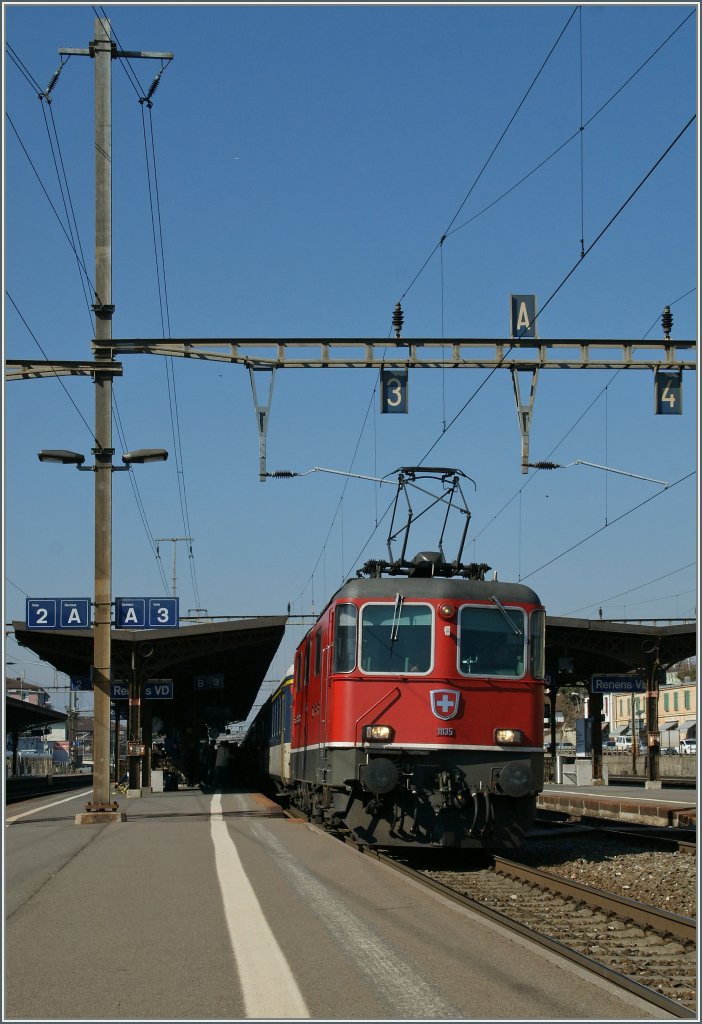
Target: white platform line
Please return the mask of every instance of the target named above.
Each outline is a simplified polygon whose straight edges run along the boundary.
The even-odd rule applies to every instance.
[[[309,1018],[310,1014],[287,961],[267,922],[257,898],[241,863],[236,846],[229,833],[221,812],[221,795],[213,794],[211,809],[211,835],[214,847],[217,874],[222,894],[225,916],[243,995],[247,1018]]]
[[[13,816],[6,819],[5,824],[7,826],[22,818],[30,815],[39,813],[45,810],[73,800],[83,798],[87,795],[92,794],[92,790],[85,790],[59,800],[51,802]]]
[[[295,860],[271,832],[257,823],[251,826],[254,835],[274,853],[279,870],[283,871],[305,905],[329,931],[334,941],[365,978],[368,986],[397,1016],[391,1019],[455,1019],[460,1016],[455,1009],[446,1003],[438,991],[421,976],[421,967],[403,962],[401,952],[351,910],[348,903],[335,897],[326,884]]]

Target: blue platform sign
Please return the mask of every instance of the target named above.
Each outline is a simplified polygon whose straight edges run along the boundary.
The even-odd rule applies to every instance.
[[[90,676],[78,676],[70,675],[70,687],[71,691],[91,691],[93,688],[92,680]]]
[[[224,674],[212,674],[206,675],[195,676],[193,681],[195,690],[201,690],[224,689]]]
[[[657,370],[655,374],[654,387],[654,402],[656,415],[682,415],[682,370]]]
[[[127,598],[117,597],[115,600],[115,624],[116,628],[146,628],[146,598]]]
[[[86,598],[79,599],[60,599],[59,610],[59,624],[60,628],[89,628],[90,624],[90,599]]]
[[[179,598],[148,598],[148,624],[150,628],[179,627]]]
[[[380,382],[380,413],[408,413],[408,369],[390,369],[382,368]]]
[[[640,676],[620,675],[593,675],[591,679],[591,691],[593,694],[598,693],[607,693],[620,692],[624,693],[635,692],[645,692],[646,686],[644,678]]]
[[[110,682],[110,700],[126,700],[129,696],[129,688],[127,683],[121,680]]]
[[[173,699],[174,693],[174,684],[172,679],[162,679],[158,680],[154,679],[143,685],[142,695],[146,699]]]
[[[512,339],[537,339],[536,322],[537,313],[536,306],[536,294],[511,294],[510,299],[510,335]]]
[[[117,597],[115,601],[115,628],[140,629],[165,628],[179,628],[179,601],[178,597],[170,598],[155,598],[149,597],[131,598]]]
[[[31,629],[62,629],[75,628],[86,629],[90,628],[90,611],[91,603],[90,598],[69,599],[65,598],[54,598],[36,599],[26,598],[26,628]]]

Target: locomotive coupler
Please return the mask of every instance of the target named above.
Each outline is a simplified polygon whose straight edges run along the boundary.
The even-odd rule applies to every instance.
[[[437,782],[439,791],[442,797],[442,809],[450,807],[452,795],[452,781],[451,774],[446,771],[439,773]]]

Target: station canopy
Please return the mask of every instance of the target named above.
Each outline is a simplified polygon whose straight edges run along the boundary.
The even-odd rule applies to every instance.
[[[129,682],[136,670],[142,683],[154,679],[172,679],[174,683],[173,708],[180,718],[198,712],[222,722],[246,720],[284,633],[287,616],[264,616],[216,623],[202,623],[171,629],[112,630],[112,655],[113,679]],[[593,674],[642,671],[655,655],[661,667],[668,667],[697,652],[697,624],[649,625],[546,616],[546,671],[557,685],[571,685],[576,682],[588,683]],[[16,640],[60,671],[79,678],[89,675],[93,654],[93,630],[28,630],[24,622],[13,622]],[[220,688],[196,688],[195,678],[224,677]],[[166,701],[160,701],[158,714],[167,712]]]
[[[557,685],[572,685],[579,682],[589,684],[592,675],[643,672],[655,659],[664,670],[697,652],[697,623],[680,623],[668,625],[647,625],[622,622],[546,616],[546,671]]]
[[[5,703],[5,723],[6,731],[15,735],[20,735],[33,727],[49,726],[64,723],[68,719],[66,714],[44,706],[10,696],[6,694]]]
[[[287,616],[262,616],[257,618],[157,629],[120,629],[111,631],[112,681],[128,684],[136,677],[142,685],[152,680],[173,680],[172,699],[143,701],[154,715],[179,728],[246,720],[284,634]],[[93,630],[46,630],[28,629],[25,622],[12,622],[16,640],[59,671],[76,678],[89,678],[94,646]]]

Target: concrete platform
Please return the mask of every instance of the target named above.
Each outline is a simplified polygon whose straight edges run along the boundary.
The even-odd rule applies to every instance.
[[[73,818],[86,794],[28,800],[5,811],[5,966],[3,1020],[429,1020],[601,1020],[660,1020],[660,1012],[519,936],[507,936],[499,926],[419,886],[298,819],[288,819],[277,805],[250,791],[205,794],[193,788],[130,800],[120,829],[98,824],[76,829]]]
[[[537,807],[541,810],[556,811],[578,817],[602,818],[630,823],[683,828],[696,828],[697,790],[668,788],[664,791],[626,786],[581,786],[575,787],[550,783],[546,785],[537,802]]]

